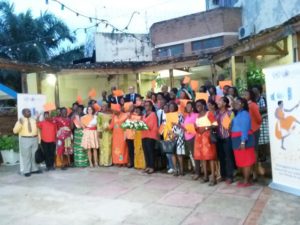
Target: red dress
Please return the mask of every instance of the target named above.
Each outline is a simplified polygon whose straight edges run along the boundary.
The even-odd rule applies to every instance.
[[[216,145],[210,141],[210,130],[207,130],[202,133],[203,134],[197,133],[195,137],[194,154],[194,159],[197,160],[216,160],[217,158]],[[196,119],[196,127],[200,128],[209,127],[213,125],[217,125],[216,119],[212,112],[207,112],[205,115]]]
[[[57,150],[57,155],[70,154],[72,154],[72,142],[71,144],[72,139],[71,122],[71,118],[57,117],[53,119],[53,121],[57,126],[57,144],[56,142]]]

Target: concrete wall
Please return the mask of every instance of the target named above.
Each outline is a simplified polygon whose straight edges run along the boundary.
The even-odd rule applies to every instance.
[[[255,33],[258,33],[263,30],[283,23],[296,15],[300,14],[300,0],[285,0],[287,1],[279,0],[240,0],[237,5],[242,7],[242,14],[243,26],[253,26]]]
[[[151,46],[146,34],[133,34],[139,39],[144,41],[142,42],[130,36],[124,34],[116,33],[96,33],[95,36],[96,60],[98,62],[126,61],[151,61],[152,59]]]

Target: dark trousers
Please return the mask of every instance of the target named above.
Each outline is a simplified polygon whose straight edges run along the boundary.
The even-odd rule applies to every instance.
[[[155,139],[145,138],[143,138],[142,141],[142,146],[144,151],[144,155],[147,169],[148,168],[150,168],[154,169],[154,164],[155,146]]]
[[[56,148],[56,144],[55,142],[51,142],[49,143],[41,141],[41,143],[42,149],[45,155],[45,163],[47,168],[51,168],[54,167],[55,152]]]
[[[220,167],[221,177],[224,178],[233,179],[233,176],[235,165],[234,157],[232,147],[231,138],[227,138],[225,139],[218,139],[217,146],[218,153],[218,157],[220,162]]]
[[[128,145],[129,154],[130,166],[134,166],[134,140],[126,139],[127,147]]]

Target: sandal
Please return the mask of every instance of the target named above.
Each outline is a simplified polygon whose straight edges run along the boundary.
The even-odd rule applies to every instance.
[[[147,173],[150,174],[154,173],[154,169],[150,168]]]
[[[175,177],[179,176],[179,174],[178,170],[175,170],[173,174],[173,176],[177,176]]]

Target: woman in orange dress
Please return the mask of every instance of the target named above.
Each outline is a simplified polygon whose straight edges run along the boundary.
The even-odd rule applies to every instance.
[[[98,156],[97,149],[99,148],[99,144],[97,130],[97,117],[95,114],[95,110],[92,106],[88,106],[87,109],[87,115],[84,116],[80,118],[81,127],[85,130],[83,130],[83,135],[82,139],[81,146],[83,149],[87,149],[88,153],[88,156],[90,167],[98,167]],[[93,165],[92,158],[93,153],[94,163]]]
[[[111,104],[114,105],[111,107],[113,112],[113,116],[111,122],[108,129],[112,130],[112,160],[113,164],[119,165],[124,166],[122,165],[127,165],[128,161],[128,150],[126,142],[125,132],[124,131],[121,127],[122,123],[124,123],[128,117],[128,114],[126,113],[121,112],[121,106],[117,104],[115,105]]]
[[[299,103],[291,109],[284,109],[283,101],[279,101],[278,104],[278,108],[276,109],[275,116],[278,120],[275,127],[275,134],[278,139],[281,139],[281,148],[284,150],[286,150],[284,146],[284,142],[285,138],[289,136],[291,133],[291,129],[294,129],[294,124],[296,123],[300,124],[300,122],[293,116],[287,116],[286,118],[284,112],[291,112],[295,109],[299,107]]]
[[[194,153],[194,157],[195,161],[201,160],[203,166],[204,178],[202,179],[202,183],[208,182],[209,180],[207,168],[207,164],[209,163],[212,176],[212,178],[209,184],[211,186],[216,185],[215,168],[215,160],[217,159],[216,146],[214,143],[211,143],[210,136],[210,130],[215,126],[217,126],[217,122],[215,117],[212,112],[207,112],[206,108],[206,104],[205,100],[201,99],[196,102],[196,108],[199,114],[195,124],[197,133],[195,139]]]

